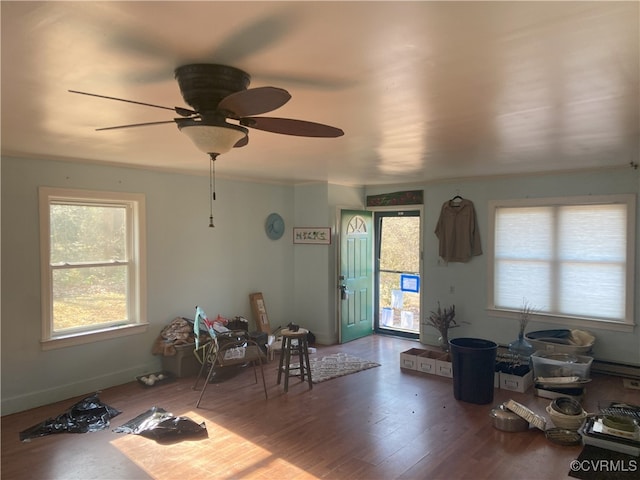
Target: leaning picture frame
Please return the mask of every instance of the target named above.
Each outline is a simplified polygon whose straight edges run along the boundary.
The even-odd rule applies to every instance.
[[[318,244],[327,245],[331,244],[331,227],[293,227],[293,244]]]

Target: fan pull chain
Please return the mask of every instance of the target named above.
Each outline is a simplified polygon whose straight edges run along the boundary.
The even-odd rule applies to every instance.
[[[213,218],[213,202],[216,198],[215,191],[215,161],[216,157],[214,154],[210,154],[211,158],[210,169],[210,208],[209,227],[214,229]]]

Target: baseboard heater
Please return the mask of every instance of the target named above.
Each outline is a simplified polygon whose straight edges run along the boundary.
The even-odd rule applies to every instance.
[[[601,361],[594,359],[590,370],[593,372],[631,378],[640,379],[640,366],[636,366],[611,362]]]
[[[591,367],[591,372],[599,373],[635,379],[640,379],[640,366],[638,366],[598,360],[594,358]],[[508,353],[508,345],[499,345],[499,352]]]

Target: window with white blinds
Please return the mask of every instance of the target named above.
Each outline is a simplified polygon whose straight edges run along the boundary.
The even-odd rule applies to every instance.
[[[523,302],[535,308],[536,314],[571,319],[582,319],[613,324],[633,325],[635,224],[635,195],[617,195],[540,199],[525,199],[510,201],[494,201],[490,203],[490,240],[493,247],[491,251],[489,301],[490,309],[516,311],[523,307]]]

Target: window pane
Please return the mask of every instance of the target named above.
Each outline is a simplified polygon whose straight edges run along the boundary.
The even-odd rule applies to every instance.
[[[55,269],[53,273],[53,330],[58,331],[93,326],[127,320],[127,303],[126,299],[128,266],[124,265],[117,266]]]
[[[115,260],[124,261],[126,253],[126,207],[120,206],[81,205],[52,204],[50,208],[51,260],[52,264],[80,262],[103,262]]]
[[[562,260],[602,261],[613,262],[626,262],[626,205],[584,205],[582,206],[570,206],[561,208],[559,218],[559,255]]]
[[[561,283],[559,291],[560,312],[579,316],[618,320],[624,318],[625,308],[625,275],[624,266],[615,264],[610,265],[602,264],[594,266],[588,264],[573,263],[561,265]]]
[[[553,231],[553,216],[551,207],[530,207],[525,208],[499,208],[496,212],[495,241],[495,258],[544,259],[549,259],[551,255],[550,247]]]
[[[380,270],[391,270],[407,272],[419,272],[420,259],[419,254],[420,249],[419,245],[420,239],[419,231],[420,227],[420,217],[416,216],[401,216],[397,217],[383,217],[380,243],[381,247],[380,256]]]
[[[509,261],[496,261],[494,294],[496,307],[519,310],[522,306],[525,299],[528,304],[534,305],[537,311],[544,311],[549,309],[551,305],[551,271],[550,264],[545,262]]]
[[[380,272],[379,276],[380,318],[381,326],[402,330],[419,332],[420,320],[420,294],[412,292],[404,292],[400,290],[400,274],[388,272]],[[386,309],[388,313],[382,312]]]

